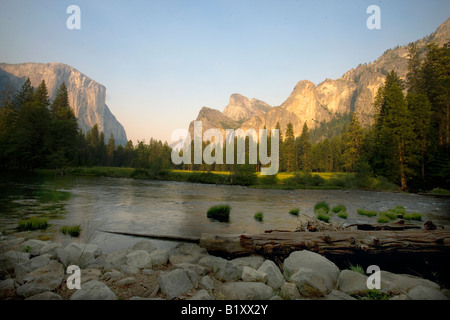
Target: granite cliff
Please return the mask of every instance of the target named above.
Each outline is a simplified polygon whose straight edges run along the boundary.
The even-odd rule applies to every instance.
[[[91,79],[72,67],[61,63],[50,63],[44,64],[40,63],[4,64],[0,64],[0,88],[9,88],[18,90],[28,76],[32,85],[36,88],[43,79],[47,86],[50,99],[54,99],[57,89],[64,81],[68,90],[70,104],[78,121],[79,126],[83,132],[90,130],[96,123],[100,131],[104,131],[105,137],[107,140],[112,132],[117,144],[125,145],[127,141],[126,133],[123,127],[118,121],[105,103],[106,93],[106,88],[102,85]]]
[[[255,99],[250,100],[238,94],[233,94],[223,113],[217,110],[206,114],[201,110],[197,119],[203,121],[203,129],[214,128],[224,129],[231,128],[235,129],[236,123],[229,127],[219,126],[228,122],[223,120],[224,115],[230,120],[239,123],[244,130],[251,128],[257,130],[265,126],[269,129],[274,127],[279,122],[283,133],[289,121],[293,124],[295,136],[300,135],[305,121],[310,129],[314,128],[322,122],[327,122],[340,115],[354,111],[363,125],[369,125],[373,123],[373,101],[378,89],[384,82],[386,76],[391,70],[395,70],[400,77],[404,79],[407,72],[408,44],[391,49],[386,50],[378,59],[371,63],[361,64],[347,72],[338,79],[327,79],[317,85],[307,80],[299,81],[290,95],[280,106],[272,107],[265,103]],[[415,42],[422,54],[428,44],[434,43],[440,46],[450,41],[450,18],[443,22],[434,33]],[[218,117],[219,121],[215,121],[212,117]]]

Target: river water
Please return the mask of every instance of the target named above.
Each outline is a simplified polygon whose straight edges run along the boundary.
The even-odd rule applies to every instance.
[[[165,235],[188,236],[198,237],[203,233],[224,234],[259,233],[269,229],[295,230],[299,225],[299,219],[287,213],[292,209],[300,207],[300,213],[312,216],[314,205],[319,201],[326,201],[331,207],[340,203],[347,207],[348,219],[342,219],[334,215],[332,220],[343,223],[364,222],[376,222],[376,218],[370,218],[356,214],[359,208],[379,211],[403,205],[407,212],[421,212],[423,221],[430,220],[439,224],[450,224],[450,199],[412,194],[354,190],[278,190],[258,189],[236,186],[212,185],[110,178],[66,177],[29,177],[25,178],[3,177],[0,180],[0,231],[8,237],[35,237],[65,243],[75,240],[62,234],[59,230],[62,225],[81,224],[83,231],[79,241],[96,243],[106,252],[122,249],[137,241],[134,237],[105,233],[99,230],[115,230]],[[49,219],[50,226],[46,231],[15,232],[18,221],[32,216],[43,216]],[[225,203],[231,205],[230,222],[225,223],[209,220],[205,214],[210,206]],[[173,246],[173,242],[163,241],[156,241],[158,247],[163,248]],[[260,210],[264,215],[263,223],[254,220],[253,215]]]

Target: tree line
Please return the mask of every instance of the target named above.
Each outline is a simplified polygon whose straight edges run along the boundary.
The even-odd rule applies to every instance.
[[[406,80],[402,80],[394,71],[388,72],[384,84],[379,88],[374,102],[375,112],[372,126],[362,127],[356,114],[343,115],[336,125],[342,126],[342,122],[348,119],[349,123],[343,127],[342,131],[315,143],[310,142],[317,139],[317,135],[323,135],[323,127],[311,132],[305,122],[301,135],[295,138],[292,122],[287,125],[285,132],[281,132],[279,123],[274,127],[280,131],[280,172],[355,172],[368,178],[381,176],[398,185],[404,190],[419,190],[437,187],[450,188],[450,44],[446,44],[441,47],[432,44],[421,50],[414,43],[409,46],[409,53]],[[210,165],[183,165],[179,168],[194,170],[230,170],[237,165],[214,164]],[[261,163],[252,166],[252,171],[259,171]]]
[[[98,124],[94,125],[91,130],[85,133],[78,127],[77,120],[69,104],[68,92],[65,83],[61,84],[56,93],[54,100],[50,102],[46,85],[44,80],[36,89],[32,85],[28,77],[17,93],[7,89],[0,105],[0,168],[20,170],[32,170],[38,168],[48,168],[61,170],[69,166],[106,166],[152,168],[157,164],[161,170],[170,167],[170,148],[167,144],[153,139],[147,144],[141,140],[135,147],[130,139],[125,146],[119,145],[117,147],[112,133],[106,142],[104,132],[99,131]]]
[[[343,129],[330,128],[334,133],[317,142],[320,131],[327,130],[327,125],[310,131],[305,122],[300,136],[295,137],[292,123],[288,124],[285,131],[281,132],[279,123],[275,126],[279,130],[279,172],[354,172],[366,178],[381,176],[398,185],[404,190],[418,190],[436,187],[450,188],[450,43],[440,47],[434,44],[419,50],[415,44],[410,44],[407,74],[405,82],[393,71],[387,74],[385,82],[379,89],[374,102],[375,112],[373,124],[369,127],[362,127],[355,113],[344,115],[335,123]],[[44,80],[37,88],[33,88],[28,78],[16,93],[7,92],[0,106],[0,167],[13,169],[60,168],[67,166],[96,166],[136,167],[139,175],[146,177],[162,176],[170,169],[182,169],[198,171],[229,171],[237,177],[248,179],[250,184],[254,173],[260,171],[262,166],[258,159],[257,164],[249,164],[249,137],[245,138],[246,164],[186,164],[174,165],[171,160],[171,146],[153,138],[147,143],[140,141],[134,146],[131,140],[124,145],[116,146],[113,134],[105,141],[104,133],[100,132],[97,125],[84,134],[78,127],[76,119],[69,104],[67,89],[64,83],[59,87],[54,100],[50,102]],[[271,141],[269,134],[268,145],[269,157]],[[203,143],[203,150],[209,144]],[[223,149],[225,159],[227,150]],[[237,153],[235,140],[235,158]]]

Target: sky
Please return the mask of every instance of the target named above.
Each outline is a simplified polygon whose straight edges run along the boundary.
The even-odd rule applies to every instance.
[[[317,85],[328,78],[336,79],[352,68],[375,60],[387,49],[406,44],[430,34],[450,16],[450,0],[324,0],[320,1],[262,0],[145,0],[84,0],[0,0],[0,62],[9,63],[37,62],[41,63],[58,62],[70,65],[107,88],[106,103],[127,132],[128,139],[148,141],[151,137],[170,142],[170,135],[175,129],[188,127],[203,106],[223,111],[232,93],[239,93],[249,98],[256,98],[275,106],[280,105],[286,100],[298,81],[309,80]],[[366,23],[371,14],[365,11],[371,4],[380,7],[381,29],[368,29]],[[66,11],[71,4],[80,7],[80,29],[67,29],[66,22],[70,15]]]

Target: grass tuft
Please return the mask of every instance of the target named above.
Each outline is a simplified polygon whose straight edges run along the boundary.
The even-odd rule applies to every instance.
[[[257,222],[258,221],[262,222],[263,220],[263,212],[257,212],[256,214],[255,212],[254,218]]]
[[[17,229],[19,231],[26,231],[43,230],[47,229],[48,225],[49,225],[47,219],[37,218],[33,217],[25,220],[20,220],[18,224]]]
[[[298,208],[294,209],[293,209],[289,211],[289,215],[290,214],[294,216],[298,216],[300,211],[300,209]]]
[[[221,222],[229,222],[229,217],[230,211],[231,209],[229,205],[223,204],[225,205],[217,205],[210,208],[207,212],[207,217]]]
[[[321,201],[317,203],[316,204],[314,207],[314,212],[322,211],[326,214],[328,214],[330,209],[329,210],[329,206],[325,201]]]
[[[66,235],[70,235],[72,237],[79,237],[79,236],[81,232],[81,226],[79,225],[75,225],[73,226],[65,226],[61,227],[60,231],[64,234]]]
[[[377,214],[377,212],[375,211],[363,209],[358,209],[357,212],[359,215],[363,215],[369,217],[376,216]]]

